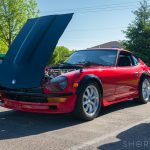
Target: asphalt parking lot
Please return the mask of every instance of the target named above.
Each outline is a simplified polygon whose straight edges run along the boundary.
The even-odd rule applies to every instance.
[[[0,107],[0,150],[65,150],[63,149],[70,150],[68,149],[77,150],[75,149],[92,150],[96,149],[103,150],[136,150],[140,149],[146,150],[150,149],[150,103],[146,105],[139,105],[132,101],[128,101],[117,104],[104,108],[98,118],[90,122],[85,122],[79,121],[75,119],[70,115],[52,115],[36,114],[19,112],[6,109]]]

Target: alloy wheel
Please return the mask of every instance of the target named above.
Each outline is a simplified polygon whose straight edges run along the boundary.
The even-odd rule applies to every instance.
[[[142,87],[142,91],[143,99],[147,101],[150,99],[150,83],[148,79],[145,79],[143,82]]]
[[[97,88],[93,85],[89,85],[85,90],[83,96],[83,100],[82,98],[84,112],[89,116],[92,116],[97,112],[100,102],[99,94]]]

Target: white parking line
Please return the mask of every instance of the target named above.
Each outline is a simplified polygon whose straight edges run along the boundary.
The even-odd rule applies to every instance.
[[[77,150],[82,149],[86,147],[91,146],[95,144],[100,142],[101,141],[114,136],[117,135],[122,132],[126,130],[142,123],[149,122],[150,122],[150,118],[146,118],[148,119],[145,119],[141,121],[134,123],[128,126],[126,126],[126,127],[116,131],[109,134],[107,134],[101,137],[97,138],[94,139],[80,144],[78,145],[76,145],[70,148],[66,149],[67,150]]]

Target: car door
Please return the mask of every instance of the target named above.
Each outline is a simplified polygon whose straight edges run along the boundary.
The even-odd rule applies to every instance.
[[[100,80],[102,81],[103,89],[103,100],[106,102],[107,101],[111,102],[109,101],[114,101],[115,99],[115,95],[114,97],[115,93],[116,85],[114,78],[115,78],[116,66],[116,61],[118,53],[118,50],[104,50],[104,55],[101,54],[99,57],[99,63],[104,62],[105,65],[102,67],[100,67],[98,77],[99,75]],[[95,57],[94,58],[95,60]]]
[[[115,73],[116,75],[116,66],[112,67],[114,66],[110,67],[105,67],[105,69],[103,69],[101,74],[100,77],[101,81],[102,79],[103,87],[103,99],[106,101],[110,101],[108,102],[113,101],[115,100],[115,95],[116,83],[114,79],[116,78]]]
[[[138,64],[135,64],[135,60],[134,62],[132,54],[126,51],[121,51],[118,57],[118,61],[115,74],[116,86],[115,96],[115,100],[121,100],[119,99],[129,98],[136,94],[137,94],[137,90],[139,78],[140,74],[139,75],[140,69],[140,68]]]

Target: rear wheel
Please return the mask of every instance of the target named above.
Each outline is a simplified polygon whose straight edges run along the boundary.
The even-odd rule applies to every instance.
[[[150,78],[148,77],[143,77],[140,82],[139,89],[139,99],[137,99],[137,101],[143,104],[145,104],[149,102],[150,100]]]
[[[97,83],[95,82],[88,82],[90,83],[85,84],[82,89],[79,95],[78,94],[77,102],[74,113],[76,117],[81,119],[84,120],[90,121],[91,120],[98,116],[100,109],[100,97],[101,99],[100,89]]]

